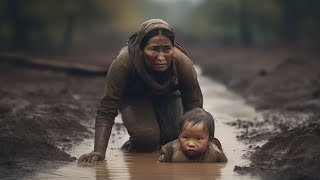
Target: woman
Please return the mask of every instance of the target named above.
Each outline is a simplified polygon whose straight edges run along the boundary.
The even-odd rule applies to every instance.
[[[194,108],[203,106],[203,100],[201,91],[197,80],[197,76],[193,64],[187,55],[183,47],[174,40],[174,32],[168,23],[160,19],[152,19],[143,23],[137,32],[131,36],[127,46],[123,47],[109,68],[106,80],[105,94],[101,101],[97,112],[95,128],[95,137],[94,152],[82,155],[79,159],[79,162],[92,163],[105,158],[105,154],[114,120],[120,110],[124,124],[128,131],[130,138],[122,147],[122,149],[131,152],[145,152],[157,150],[164,144],[177,138],[178,136],[178,122],[183,113]]]

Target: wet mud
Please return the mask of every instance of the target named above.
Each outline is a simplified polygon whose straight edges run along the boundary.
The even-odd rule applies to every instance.
[[[290,50],[280,51],[269,50],[247,51],[242,49],[238,50],[237,49],[232,52],[238,52],[229,54],[224,51],[215,51],[205,55],[211,57],[211,61],[198,61],[203,68],[205,73],[225,84],[232,90],[241,95],[262,114],[263,119],[244,119],[240,118],[228,124],[238,129],[241,133],[237,136],[238,140],[247,143],[252,150],[248,150],[247,156],[251,161],[250,166],[236,166],[234,170],[240,173],[258,174],[262,179],[320,179],[320,159],[319,155],[320,149],[320,118],[319,114],[320,106],[320,99],[319,95],[320,85],[320,65],[319,54],[312,52],[303,52],[299,50],[294,51]],[[196,57],[206,59],[200,51],[194,55]],[[237,53],[237,57],[233,56]]]
[[[98,94],[102,94],[104,88],[99,85],[104,83],[104,78],[92,78],[84,76],[74,76],[64,73],[38,69],[18,67],[5,63],[1,63],[0,72],[1,72],[0,83],[1,84],[0,93],[1,98],[0,103],[0,171],[1,177],[11,178],[15,178],[27,176],[42,169],[55,168],[72,161],[76,161],[76,157],[72,157],[64,151],[81,142],[84,138],[92,137],[94,116],[99,98]]]
[[[320,159],[319,155],[320,149],[320,118],[319,114],[320,104],[320,62],[317,55],[305,54],[297,54],[291,51],[283,51],[273,50],[265,51],[248,49],[218,50],[212,51],[204,48],[188,47],[194,51],[189,55],[202,67],[205,74],[225,84],[228,88],[241,95],[263,115],[262,119],[240,117],[232,121],[228,121],[228,125],[238,130],[238,140],[249,145],[245,157],[250,160],[252,164],[235,166],[234,171],[243,174],[257,175],[264,179],[319,179]],[[103,93],[104,76],[97,75],[91,76],[38,68],[26,68],[1,61],[0,72],[0,97],[0,173],[2,177],[14,179],[24,177],[29,177],[39,172],[57,168],[71,162],[75,163],[77,157],[70,156],[69,150],[81,143],[85,139],[93,139],[95,112],[100,98]]]

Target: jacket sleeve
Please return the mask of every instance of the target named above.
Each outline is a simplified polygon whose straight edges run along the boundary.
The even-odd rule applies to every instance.
[[[224,152],[223,151],[220,141],[216,138],[215,137],[211,143],[210,142],[209,155],[212,160],[213,158],[213,162],[228,162],[228,160]]]
[[[126,85],[128,75],[130,58],[127,51],[122,50],[116,59],[112,63],[108,71],[105,82],[105,90],[104,95],[100,102],[100,104],[97,111],[96,122],[95,126],[107,126],[111,128],[113,126],[115,117],[118,115],[118,109],[120,109],[122,96]]]
[[[178,77],[179,87],[180,93],[181,91],[182,103],[185,112],[192,109],[196,107],[202,108],[203,106],[203,98],[201,90],[198,82],[197,75],[195,68],[190,58],[178,50],[175,50],[176,65]]]
[[[174,151],[173,148],[173,141],[169,142],[161,147],[160,155],[158,159],[159,162],[170,162],[172,161],[173,151]]]

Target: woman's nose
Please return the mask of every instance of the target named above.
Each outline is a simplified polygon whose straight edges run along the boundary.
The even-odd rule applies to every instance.
[[[164,56],[160,54],[159,55],[157,59],[161,61],[165,60]]]
[[[163,53],[160,52],[157,58],[159,60],[161,61],[166,59],[165,58],[163,54]]]

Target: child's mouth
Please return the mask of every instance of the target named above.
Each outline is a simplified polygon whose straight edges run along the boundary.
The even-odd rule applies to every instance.
[[[195,154],[196,152],[196,150],[192,149],[187,150],[187,153],[190,154]]]

